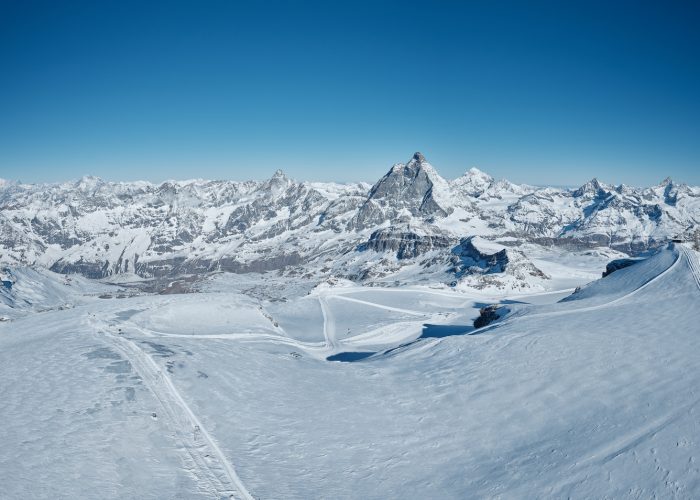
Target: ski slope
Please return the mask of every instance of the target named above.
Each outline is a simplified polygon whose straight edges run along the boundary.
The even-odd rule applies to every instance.
[[[6,431],[0,441],[0,482],[4,498],[696,498],[700,492],[700,372],[700,266],[697,253],[680,244],[587,285],[562,302],[558,293],[511,297],[418,288],[324,287],[289,297],[286,302],[254,301],[234,290],[178,295],[144,295],[103,301],[86,292],[73,306],[20,315],[0,324],[0,391],[3,395],[0,417]],[[471,325],[481,306],[500,301],[511,311],[503,320],[476,331]]]

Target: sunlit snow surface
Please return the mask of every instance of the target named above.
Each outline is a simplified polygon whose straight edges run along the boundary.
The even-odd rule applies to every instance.
[[[530,498],[696,498],[700,493],[700,294],[696,253],[678,246],[588,285],[563,302],[555,302],[569,292],[513,297],[495,297],[418,287],[397,289],[344,286],[314,286],[290,280],[277,283],[268,277],[220,277],[193,294],[98,299],[103,290],[84,287],[58,301],[52,285],[45,312],[4,313],[11,320],[0,322],[0,423],[0,498],[470,498],[481,497]],[[475,331],[471,326],[480,306],[498,301],[511,310],[502,321]],[[551,265],[564,274],[564,262]]]

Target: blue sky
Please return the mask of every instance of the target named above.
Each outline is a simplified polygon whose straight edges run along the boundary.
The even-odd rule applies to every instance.
[[[30,182],[75,179],[88,174],[116,180],[187,178],[247,179],[268,177],[279,167],[298,180],[375,181],[395,162],[408,160],[414,151],[422,151],[444,177],[453,178],[475,165],[497,177],[536,184],[576,185],[596,176],[607,182],[649,186],[667,176],[700,185],[700,8],[698,2],[504,2],[273,2],[204,1],[200,2],[56,1],[7,0],[0,3],[0,177]]]

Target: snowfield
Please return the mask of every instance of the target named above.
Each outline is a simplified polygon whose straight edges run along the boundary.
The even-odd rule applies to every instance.
[[[429,286],[371,287],[340,281],[317,285],[302,278],[268,274],[214,275],[188,293],[159,295],[137,291],[128,280],[114,284],[27,270],[14,272],[14,284],[0,295],[0,380],[2,436],[0,440],[0,498],[139,498],[143,499],[270,498],[697,498],[700,494],[700,272],[697,253],[682,245],[670,245],[640,262],[593,281],[601,256],[534,255],[536,265],[553,277],[551,289],[533,294]],[[504,318],[476,331],[472,325],[481,307],[498,303],[509,310]]]

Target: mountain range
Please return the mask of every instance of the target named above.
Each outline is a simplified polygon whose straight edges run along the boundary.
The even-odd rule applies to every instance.
[[[60,273],[77,273],[94,279],[129,273],[148,278],[223,271],[236,273],[278,271],[288,275],[321,278],[337,277],[366,282],[392,279],[411,268],[414,276],[426,276],[448,284],[506,272],[546,279],[546,275],[528,260],[523,248],[541,247],[583,251],[603,247],[634,256],[655,248],[672,238],[689,238],[700,223],[700,189],[668,180],[647,188],[603,184],[595,178],[576,189],[520,185],[496,179],[474,167],[455,180],[444,180],[421,153],[415,153],[407,163],[398,163],[373,185],[362,183],[347,184],[294,181],[279,170],[268,180],[239,182],[227,181],[110,182],[87,176],[76,182],[49,184],[23,184],[0,180],[0,264],[7,266],[41,266]]]

